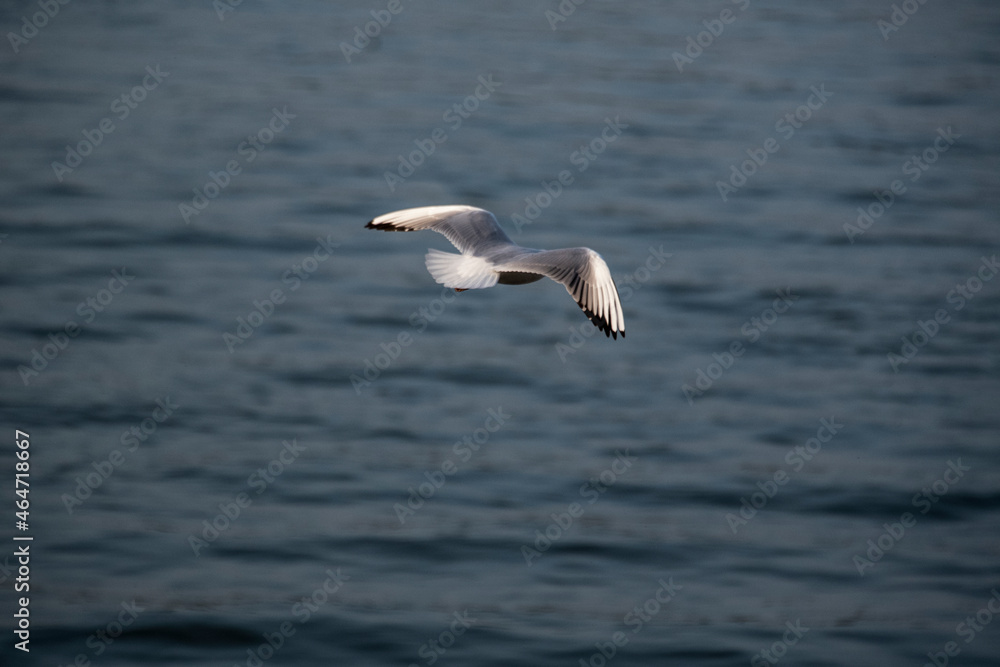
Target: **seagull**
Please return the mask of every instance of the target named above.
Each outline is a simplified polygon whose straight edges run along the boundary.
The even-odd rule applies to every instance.
[[[487,210],[467,205],[445,205],[406,209],[381,215],[368,222],[366,228],[387,231],[415,231],[429,229],[444,235],[462,254],[456,254],[430,249],[425,258],[428,270],[436,282],[459,291],[490,288],[497,284],[517,285],[531,283],[547,277],[562,284],[594,325],[609,337],[625,336],[625,326],[618,291],[607,265],[597,252],[583,247],[552,250],[529,249],[515,244],[501,228],[495,216]]]

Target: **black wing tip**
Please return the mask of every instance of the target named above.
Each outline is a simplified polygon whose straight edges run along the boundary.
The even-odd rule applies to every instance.
[[[412,228],[404,226],[400,226],[388,221],[384,222],[376,223],[374,218],[365,225],[365,229],[374,229],[384,231],[396,232],[413,231]]]
[[[604,325],[598,325],[598,328],[605,333],[606,337],[611,338],[617,340],[619,334],[624,340],[625,332],[612,329],[610,326]]]
[[[624,330],[614,330],[611,325],[602,318],[581,305],[581,307],[588,318],[601,332],[605,333],[606,337],[617,340],[619,333],[624,340],[625,334]]]

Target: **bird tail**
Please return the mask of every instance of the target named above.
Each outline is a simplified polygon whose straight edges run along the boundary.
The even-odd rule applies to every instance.
[[[450,288],[461,289],[480,289],[492,287],[497,283],[499,275],[488,261],[480,257],[469,255],[448,253],[429,248],[426,258],[426,267],[436,282]]]

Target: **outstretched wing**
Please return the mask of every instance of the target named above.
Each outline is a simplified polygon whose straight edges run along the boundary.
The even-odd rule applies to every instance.
[[[562,284],[592,322],[609,337],[625,336],[625,324],[618,291],[607,265],[599,254],[588,248],[572,248],[566,249],[531,252],[494,265],[496,271],[518,271],[544,275]]]
[[[387,231],[415,231],[428,229],[441,233],[457,248],[464,254],[480,256],[497,245],[507,244],[514,245],[512,241],[505,233],[492,213],[483,209],[464,205],[447,205],[406,209],[378,216],[366,224],[366,228]]]

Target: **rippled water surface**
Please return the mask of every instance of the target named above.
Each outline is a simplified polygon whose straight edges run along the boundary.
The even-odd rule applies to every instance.
[[[909,14],[887,2],[562,2],[392,2],[69,2],[47,18],[36,3],[7,3],[1,11],[0,324],[1,464],[7,543],[2,552],[3,664],[186,665],[766,665],[995,664],[1000,652],[1000,477],[998,217],[1000,14],[991,1],[903,3]],[[513,238],[527,247],[591,246],[607,260],[622,295],[628,337],[606,340],[552,281],[456,294],[435,284],[423,265],[426,248],[450,249],[441,235],[376,233],[362,227],[374,216],[403,207],[464,202],[492,210]],[[30,545],[30,654],[14,648],[18,546]],[[30,434],[29,529],[15,529],[15,429]]]

